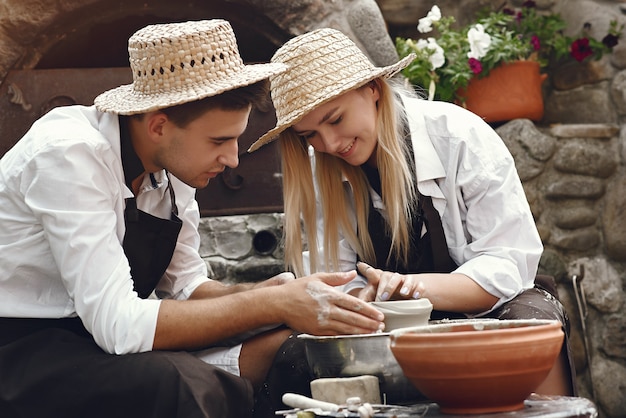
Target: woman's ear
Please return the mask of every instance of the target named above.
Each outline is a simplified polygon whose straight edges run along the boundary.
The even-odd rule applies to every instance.
[[[377,104],[379,99],[380,99],[381,93],[380,80],[378,79],[374,79],[367,84],[367,88],[370,89],[374,97],[374,101],[375,100]]]
[[[368,84],[373,91],[377,91],[380,94],[381,89],[380,84],[381,82],[379,78],[376,78],[368,83]]]

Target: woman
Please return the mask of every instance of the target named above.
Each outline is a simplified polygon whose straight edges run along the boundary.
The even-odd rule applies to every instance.
[[[272,97],[277,116],[277,125],[250,147],[250,152],[279,137],[284,185],[286,263],[299,277],[310,271],[349,270],[357,266],[361,274],[343,289],[365,300],[427,297],[434,306],[433,318],[454,317],[536,318],[559,319],[567,330],[568,324],[562,305],[548,291],[534,285],[538,264],[543,248],[512,157],[498,135],[481,118],[453,104],[421,100],[389,78],[409,64],[412,56],[386,67],[374,67],[356,45],[340,32],[331,29],[319,29],[292,39],[277,51],[271,61],[288,64],[288,72],[270,78]],[[546,394],[575,394],[575,386],[566,343],[552,373],[537,391]],[[302,256],[301,218],[309,250]]]

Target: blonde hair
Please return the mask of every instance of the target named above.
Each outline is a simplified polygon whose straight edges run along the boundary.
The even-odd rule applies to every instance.
[[[288,129],[280,134],[280,143],[283,178],[285,264],[299,277],[305,273],[302,256],[304,238],[301,233],[304,229],[310,257],[310,271],[315,272],[320,260],[318,247],[322,244],[325,266],[331,270],[338,270],[339,238],[341,232],[362,261],[375,265],[376,257],[368,229],[368,220],[370,205],[369,183],[361,168],[352,166],[341,159],[325,153],[315,152],[315,160],[312,166],[307,142],[292,131]],[[408,261],[411,238],[411,219],[417,202],[414,176],[405,156],[409,151],[404,134],[404,110],[396,87],[385,79],[379,78],[373,81],[380,93],[377,116],[378,141],[377,162],[381,179],[382,200],[387,212],[386,220],[392,243],[388,260],[395,256],[406,265]],[[317,185],[323,221],[323,243],[317,242],[317,226],[316,200],[313,176]],[[350,201],[343,179],[348,181],[354,201]],[[348,208],[353,208],[356,215],[356,231]]]

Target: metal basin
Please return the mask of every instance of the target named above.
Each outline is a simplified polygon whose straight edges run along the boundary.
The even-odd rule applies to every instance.
[[[405,376],[390,349],[390,333],[384,333],[370,334],[331,336],[312,336],[304,333],[298,336],[305,341],[305,347],[308,364],[316,378],[347,377],[352,377],[364,375],[372,375],[378,377],[382,403],[395,404],[415,403],[426,399]]]

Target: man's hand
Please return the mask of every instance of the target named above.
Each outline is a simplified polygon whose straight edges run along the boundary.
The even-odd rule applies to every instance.
[[[343,292],[335,288],[348,282],[357,276],[355,271],[341,273],[318,273],[285,283],[286,296],[283,300],[285,312],[285,323],[292,329],[315,335],[363,334],[376,332],[384,329],[383,320],[385,316],[364,301]]]
[[[253,288],[258,288],[275,286],[285,284],[295,279],[294,273],[288,272],[284,272],[265,280],[254,284]]]

